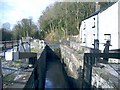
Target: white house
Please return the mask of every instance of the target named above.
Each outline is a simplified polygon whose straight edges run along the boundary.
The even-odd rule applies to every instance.
[[[120,26],[118,25],[120,22],[119,23],[120,15],[120,9],[119,11],[120,4],[120,0],[105,10],[104,11],[100,10],[96,12],[95,13],[84,20],[82,22],[80,28],[80,35],[81,45],[84,46],[91,47],[91,48],[95,47],[91,44],[94,44],[94,39],[98,39],[99,41],[99,49],[102,50],[104,49],[104,43],[106,43],[106,40],[110,40],[110,42],[112,46],[110,46],[110,50],[113,49],[120,49],[120,43],[119,45],[120,37],[120,29],[118,27]]]

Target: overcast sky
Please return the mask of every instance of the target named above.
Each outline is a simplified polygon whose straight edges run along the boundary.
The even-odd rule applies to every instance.
[[[15,23],[16,25],[16,22],[22,20],[20,19],[32,17],[33,20],[36,24],[38,20],[38,19],[42,13],[43,9],[44,11],[46,7],[52,4],[56,1],[58,0],[0,0],[0,28],[2,24],[8,22],[11,24],[12,27]]]

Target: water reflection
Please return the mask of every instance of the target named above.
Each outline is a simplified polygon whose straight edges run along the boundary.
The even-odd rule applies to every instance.
[[[49,90],[47,89],[52,90],[53,86],[53,84],[50,80],[46,78],[45,83],[45,90]]]

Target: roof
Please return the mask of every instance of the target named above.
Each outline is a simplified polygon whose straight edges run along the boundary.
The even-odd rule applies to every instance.
[[[93,16],[97,15],[102,12],[104,11],[113,5],[115,5],[113,4],[111,5],[107,5],[107,6],[100,9],[96,11],[89,16],[83,19],[82,21],[87,19]]]
[[[87,19],[98,14],[101,10],[99,10],[93,13],[89,16],[84,19],[83,20]]]

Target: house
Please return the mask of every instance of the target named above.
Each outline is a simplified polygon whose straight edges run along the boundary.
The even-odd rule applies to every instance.
[[[106,42],[106,41],[110,41],[110,46],[109,50],[110,48],[109,53],[119,53],[120,51],[120,30],[119,26],[120,20],[119,21],[120,15],[120,0],[108,8],[104,10],[99,10],[88,17],[82,21],[80,28],[80,36],[81,44],[79,45],[91,48],[94,48],[94,42],[95,40],[99,40],[99,45],[98,45],[100,50],[102,51],[104,50],[104,46]],[[119,70],[120,60],[118,59],[112,59],[110,57],[108,63],[102,63],[98,62],[97,65],[93,66],[91,70],[92,72],[92,82],[91,80],[92,87],[105,89],[109,88],[107,89],[111,88],[115,90],[119,90],[119,85],[120,81],[119,72],[120,74]],[[86,76],[88,77],[90,76],[87,72]],[[89,63],[86,64],[89,65]]]
[[[98,10],[98,11],[94,13],[90,16],[83,20],[80,27],[80,34],[81,46],[86,46],[92,48],[94,48],[93,43],[94,45],[94,40],[99,40],[99,48],[100,50],[104,50],[104,45],[108,39],[109,42],[110,40],[111,47],[110,45],[110,50],[115,49],[120,49],[120,43],[119,45],[120,37],[120,32],[119,25],[118,25],[120,22],[119,18],[120,14],[119,10],[120,8],[120,0],[105,10],[104,11],[100,10]]]

